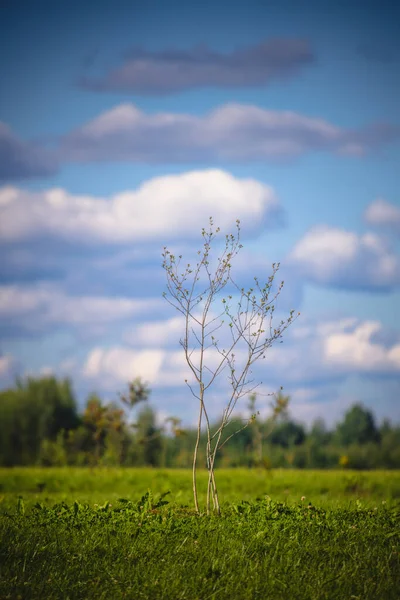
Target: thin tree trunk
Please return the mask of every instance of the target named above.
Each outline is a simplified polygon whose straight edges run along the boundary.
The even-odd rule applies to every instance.
[[[209,471],[208,485],[207,494],[207,514],[210,514],[210,496],[212,490],[213,504],[214,510],[216,510],[217,514],[220,514],[220,509],[219,504],[218,493],[215,478],[214,468],[212,467]]]
[[[212,457],[213,453],[211,449],[211,434],[210,430],[209,423],[207,423],[207,434],[208,438],[207,443],[207,448],[206,452],[207,456],[207,466],[209,477],[208,476],[207,495],[207,502],[206,506],[208,516],[210,513],[210,500],[211,492],[212,490],[213,506],[215,511],[216,509],[218,514],[220,513],[218,500],[218,496],[213,464]]]
[[[193,457],[192,475],[193,483],[193,492],[195,508],[196,512],[199,513],[198,497],[197,488],[197,459],[201,433],[201,425],[203,408],[203,404],[201,402],[200,408],[198,422],[196,442]]]
[[[223,429],[222,428],[219,432],[213,451],[211,453],[211,444],[210,447],[210,451],[208,463],[209,473],[209,480],[208,484],[210,489],[212,486],[214,507],[218,515],[220,514],[220,508],[218,495],[217,484],[216,486],[214,467],[216,455],[219,447]]]

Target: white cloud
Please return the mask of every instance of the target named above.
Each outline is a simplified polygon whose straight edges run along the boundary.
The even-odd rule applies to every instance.
[[[385,344],[379,341],[379,334],[385,333],[380,322],[363,321],[353,318],[316,322],[301,323],[302,317],[285,333],[283,345],[274,345],[267,353],[264,363],[265,383],[269,378],[281,385],[296,385],[335,380],[343,380],[351,375],[367,373],[371,375],[400,374],[400,348],[399,335],[395,340]]]
[[[382,375],[400,375],[400,334],[382,344],[379,339],[384,330],[380,323],[349,318],[327,321],[304,321],[297,336],[297,323],[285,333],[283,345],[276,344],[267,352],[265,360],[257,362],[253,369],[254,384],[263,382],[257,390],[259,405],[265,415],[269,412],[270,394],[277,391],[282,384],[284,393],[291,396],[291,415],[307,422],[322,416],[331,424],[357,399],[340,387],[351,383],[355,376],[366,374],[370,377],[376,376],[379,382]],[[72,374],[87,390],[89,384],[106,394],[113,393],[138,375],[148,382],[153,392],[152,397],[156,407],[170,414],[178,413],[187,422],[191,422],[198,403],[185,384],[186,379],[196,387],[182,350],[175,339],[175,347],[156,346],[155,341],[150,335],[151,343],[145,344],[145,330],[140,348],[125,346],[96,346],[81,360],[67,360],[56,369],[57,373]],[[226,404],[228,385],[226,370],[207,393],[209,413],[212,418],[218,417]],[[239,401],[236,414],[246,414],[247,399],[243,398]],[[164,323],[164,331],[170,331],[175,328],[170,319]],[[215,356],[211,354],[206,358],[211,370],[215,365]],[[160,328],[162,322],[154,322],[154,326]]]
[[[349,289],[387,290],[396,287],[400,282],[400,261],[380,237],[370,233],[359,235],[353,232],[326,226],[317,226],[309,231],[294,247],[288,257],[288,263],[297,276],[319,284]]]
[[[7,187],[0,190],[0,236],[3,241],[15,241],[47,235],[55,236],[84,243],[93,242],[126,243],[175,237],[188,237],[199,232],[199,227],[207,225],[210,214],[222,229],[232,228],[237,218],[243,219],[243,226],[249,230],[259,229],[263,222],[274,219],[281,209],[279,202],[272,188],[253,179],[239,179],[224,171],[214,169],[203,171],[194,171],[181,174],[157,177],[145,182],[137,190],[121,192],[108,199],[85,196],[74,196],[61,189],[52,189],[41,192],[33,192]]]
[[[146,345],[152,347],[163,347],[172,344],[177,344],[184,331],[184,317],[178,316],[167,320],[145,322],[129,329],[124,336],[124,341],[129,344],[141,346]]]
[[[145,323],[130,331],[128,337],[134,344],[134,348],[126,346],[116,346],[110,349],[98,347],[91,351],[86,361],[83,372],[84,376],[99,377],[110,377],[118,381],[125,381],[128,373],[134,373],[149,380],[156,387],[175,387],[184,386],[186,380],[190,383],[196,385],[194,376],[187,363],[183,349],[179,346],[179,339],[183,334],[183,330],[173,318],[164,322]],[[203,358],[204,372],[204,380],[205,386],[221,362],[221,355],[212,347],[207,347],[204,352]],[[192,337],[190,357],[194,365],[198,367],[200,363],[200,351],[198,345]],[[247,354],[242,347],[236,350],[235,354],[238,365],[247,361]],[[217,378],[215,387],[219,387],[226,378],[222,377]],[[160,332],[159,344],[156,344],[156,331]]]
[[[370,225],[387,227],[388,228],[393,229],[398,233],[400,233],[400,207],[394,205],[382,198],[378,198],[369,205],[366,210],[364,216],[366,220]]]
[[[149,383],[154,383],[157,379],[164,357],[164,352],[159,350],[151,350],[135,351],[128,348],[116,347],[108,349],[100,348],[96,348],[91,351],[87,359],[83,369],[83,375],[90,378],[99,378],[103,381],[110,377],[115,381],[127,382],[139,376]]]
[[[166,320],[152,321],[148,321],[138,324],[127,330],[124,337],[124,341],[135,346],[164,347],[179,346],[179,340],[185,337],[185,318],[176,312],[177,316]],[[229,320],[225,317],[225,324],[214,333],[215,337],[223,347],[228,347],[232,341],[231,332],[228,324]],[[188,335],[189,339],[189,344],[191,348],[198,348],[199,344],[195,336],[199,339],[201,338],[201,327],[190,318]],[[210,345],[211,339],[209,334],[212,333],[212,329],[221,323],[221,319],[217,317],[216,313],[209,311],[207,318],[207,323],[211,323],[215,319],[214,323],[206,328],[206,346]],[[202,318],[201,312],[193,315],[200,322]],[[252,329],[257,329],[259,325],[255,324]],[[213,359],[213,364],[217,359]]]
[[[43,284],[35,286],[22,286],[18,285],[0,286],[0,324],[9,326],[13,324],[27,331],[40,331],[49,326],[60,325],[66,325],[73,326],[79,330],[83,326],[89,329],[104,326],[108,324],[138,316],[156,312],[165,305],[163,299],[151,298],[136,299],[93,296],[71,296],[54,286]]]
[[[266,358],[257,362],[253,369],[255,383],[264,382],[265,389],[274,391],[279,385],[305,387],[317,381],[344,379],[350,375],[366,373],[378,375],[400,373],[400,347],[399,336],[390,342],[382,343],[378,338],[384,331],[380,322],[362,321],[352,318],[338,320],[301,323],[301,319],[292,325],[283,336],[284,344],[275,343],[266,353]],[[133,330],[130,334],[133,339],[140,344],[141,350],[121,347],[121,353],[134,357],[147,350],[151,361],[152,352],[158,353],[159,358],[157,374],[154,371],[154,384],[162,386],[182,386],[185,379],[192,380],[184,355],[183,349],[179,348],[178,341],[183,332],[179,320],[174,318],[163,322],[146,323],[136,329],[137,337]],[[208,349],[205,363],[212,370],[216,368],[221,357],[212,349]],[[246,358],[243,348],[239,346],[235,352],[237,359],[237,373]],[[216,388],[224,387],[226,379],[226,372],[218,381]],[[198,358],[195,351],[192,356],[195,364]],[[161,335],[157,346],[157,330]],[[209,371],[205,371],[205,378],[208,379]]]
[[[372,340],[373,335],[380,332],[382,328],[381,324],[376,321],[366,321],[358,325],[352,332],[332,334],[328,335],[324,341],[324,347],[323,352],[324,360],[327,364],[339,367],[350,371],[365,372],[369,373],[374,372],[400,372],[400,343],[396,344],[389,348]]]
[[[147,114],[132,104],[126,102],[107,111],[68,134],[62,139],[59,150],[62,160],[76,162],[104,161],[113,162],[118,161],[156,163],[207,161],[238,161],[286,159],[314,151],[326,151],[359,156],[380,145],[397,139],[399,132],[394,126],[372,126],[358,130],[347,130],[332,124],[320,118],[306,116],[290,111],[277,111],[264,109],[253,105],[233,103],[223,105],[202,116],[178,113],[163,113]]]
[[[80,374],[86,378],[97,380],[101,386],[110,389],[115,389],[115,385],[125,383],[138,376],[156,388],[185,387],[185,380],[194,381],[181,350],[169,351],[160,348],[145,348],[141,350],[134,349],[124,346],[114,346],[110,348],[96,347],[89,353]]]

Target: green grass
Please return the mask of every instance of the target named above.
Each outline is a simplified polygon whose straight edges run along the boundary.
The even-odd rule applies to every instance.
[[[251,599],[300,599],[397,600],[400,596],[400,523],[398,505],[400,494],[400,472],[355,473],[351,472],[284,471],[264,472],[239,470],[227,470],[218,472],[223,510],[222,517],[198,517],[192,510],[190,472],[141,469],[100,469],[91,473],[83,469],[0,469],[0,598],[120,599]]]
[[[83,468],[28,468],[0,469],[0,507],[10,503],[14,505],[21,494],[27,506],[39,501],[50,503],[77,500],[81,502],[102,503],[115,500],[120,497],[136,498],[149,488],[156,494],[171,490],[170,502],[192,505],[191,474],[188,470],[101,468],[91,470]],[[217,471],[217,480],[222,501],[237,502],[254,499],[268,494],[273,500],[296,504],[302,496],[325,508],[342,507],[357,499],[362,500],[365,505],[372,506],[382,501],[393,503],[400,501],[400,471],[378,471],[374,472],[297,470],[278,469],[273,471],[237,469],[222,469]],[[199,476],[200,499],[205,503],[206,471],[200,471]]]

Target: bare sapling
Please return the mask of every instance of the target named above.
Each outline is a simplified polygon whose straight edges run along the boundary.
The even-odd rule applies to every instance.
[[[263,286],[255,276],[253,287],[246,288],[237,286],[231,275],[232,262],[241,249],[240,236],[240,221],[236,220],[236,233],[226,235],[220,256],[214,260],[212,254],[220,228],[215,228],[211,217],[208,230],[202,228],[203,246],[197,251],[197,264],[184,263],[182,255],[176,256],[165,247],[162,255],[167,281],[167,291],[163,294],[166,300],[183,315],[184,333],[180,341],[192,378],[185,381],[198,404],[197,435],[193,454],[192,471],[194,506],[196,511],[200,513],[197,484],[197,464],[202,428],[205,423],[206,449],[206,463],[208,474],[206,509],[208,515],[211,511],[211,501],[215,512],[221,513],[215,474],[215,464],[217,453],[228,440],[224,434],[239,400],[254,391],[262,382],[255,382],[251,369],[256,361],[264,358],[267,351],[273,343],[281,338],[283,333],[298,315],[294,316],[295,311],[291,310],[288,318],[273,328],[275,303],[284,285],[283,280],[275,291],[271,290],[280,263],[274,263],[268,280]],[[226,402],[217,428],[212,428],[210,417],[210,391],[224,372],[229,385]]]

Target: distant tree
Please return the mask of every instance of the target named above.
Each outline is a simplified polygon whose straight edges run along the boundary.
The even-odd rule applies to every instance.
[[[325,445],[330,442],[331,437],[331,433],[327,428],[324,420],[320,418],[315,420],[312,424],[309,435],[309,441],[318,445]]]
[[[21,394],[14,390],[9,389],[0,392],[0,464],[7,466],[11,466],[19,464],[28,464],[29,460],[32,456],[27,445],[20,427],[21,413]]]
[[[128,408],[129,412],[128,418],[131,418],[132,412],[138,404],[147,401],[150,395],[151,391],[146,383],[142,381],[141,377],[136,377],[135,379],[128,383],[128,393],[119,393],[119,398],[124,405]]]
[[[94,393],[89,396],[83,415],[83,422],[90,433],[90,438],[93,445],[93,460],[94,464],[98,464],[104,452],[106,444],[106,439],[115,441],[116,436],[123,437],[126,426],[124,412],[112,403],[104,405],[99,397]]]
[[[346,412],[343,421],[338,424],[336,430],[336,435],[339,443],[345,446],[352,444],[365,444],[369,442],[375,442],[379,441],[379,432],[375,423],[374,417],[372,413],[360,404],[355,404]]]
[[[91,434],[86,427],[83,423],[75,429],[68,431],[65,437],[65,444],[67,456],[67,461],[69,465],[84,466],[90,463],[90,457],[93,450],[93,439]]]
[[[25,379],[18,378],[14,389],[10,389],[0,393],[0,460],[6,465],[35,463],[38,459],[42,441],[46,439],[55,441],[60,431],[73,429],[79,425],[79,417],[77,411],[77,407],[70,380],[66,379],[59,381],[54,377],[33,378],[29,377]]]
[[[307,466],[314,468],[327,468],[330,459],[327,452],[327,448],[332,438],[332,432],[328,430],[323,419],[319,418],[314,421],[306,438],[305,444],[307,455]],[[298,460],[296,457],[295,463],[297,466]]]
[[[42,440],[39,455],[39,464],[45,466],[66,466],[68,461],[67,454],[65,433],[62,429],[58,434],[55,441],[46,438]]]
[[[43,426],[43,437],[55,440],[59,431],[73,429],[79,425],[79,418],[77,412],[77,406],[71,382],[68,378],[59,381],[53,376],[38,378],[29,377],[25,380],[17,379],[17,390],[25,394],[27,403],[32,407],[32,414],[37,409],[41,411],[41,419]]]
[[[252,445],[253,451],[253,461],[256,466],[265,466],[265,461],[263,457],[263,442],[269,438],[277,422],[288,420],[288,407],[290,400],[290,396],[285,396],[280,389],[271,404],[272,411],[271,415],[264,424],[260,421],[258,409],[256,411],[257,394],[253,392],[249,397],[249,401],[248,408],[250,412],[251,418]]]
[[[390,434],[393,430],[394,429],[389,419],[384,419],[379,429],[379,434],[381,438],[384,438],[385,436]]]
[[[167,417],[165,420],[165,426],[167,427],[169,426],[172,435],[177,438],[187,435],[187,431],[186,430],[182,428],[182,420],[179,418],[173,416],[171,417]]]
[[[387,468],[400,468],[400,426],[394,426],[387,420],[382,423],[380,430],[380,443],[382,455],[382,464]]]
[[[303,425],[290,420],[286,420],[276,425],[276,426],[272,431],[269,439],[270,443],[286,448],[290,448],[291,446],[303,444],[306,438],[306,433]]]
[[[140,463],[150,466],[159,466],[162,460],[163,448],[162,437],[162,432],[161,428],[157,427],[156,420],[156,415],[153,409],[149,406],[145,406],[139,413],[134,425],[135,433],[135,440],[136,453]]]

